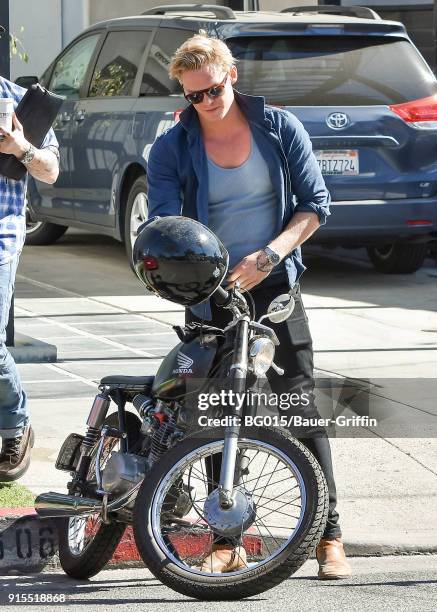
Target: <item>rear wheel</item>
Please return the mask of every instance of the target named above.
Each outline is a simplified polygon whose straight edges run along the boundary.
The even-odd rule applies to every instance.
[[[370,259],[376,270],[385,273],[393,274],[414,273],[421,267],[427,255],[428,247],[426,243],[415,244],[401,243],[392,243],[377,247],[368,247],[367,252]]]
[[[136,179],[131,188],[127,199],[125,216],[124,231],[124,238],[126,250],[129,261],[132,267],[132,251],[138,232],[139,227],[147,220],[148,215],[147,185],[145,176],[141,176]]]
[[[25,198],[26,222],[26,243],[33,246],[47,245],[53,243],[65,233],[69,226],[55,224],[39,220],[29,204],[32,202],[32,185],[34,184],[29,181]]]
[[[59,225],[44,221],[41,221],[37,219],[29,207],[26,207],[26,244],[34,246],[39,246],[52,244],[64,234],[68,228],[68,226]]]
[[[100,514],[71,517],[58,519],[59,558],[63,570],[70,576],[77,579],[86,579],[100,572],[112,557],[126,528],[126,524],[114,522],[107,524],[102,522]],[[140,420],[132,413],[126,412],[126,423],[129,447],[133,447],[139,438]],[[101,459],[101,469],[105,465],[112,451],[117,449],[120,441],[114,438],[108,438]],[[95,472],[95,453],[98,449],[96,445],[88,474],[88,487],[96,487]],[[118,427],[118,413],[113,413],[105,420],[105,424],[114,427]]]

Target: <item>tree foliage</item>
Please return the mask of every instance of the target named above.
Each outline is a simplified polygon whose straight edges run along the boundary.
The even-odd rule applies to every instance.
[[[14,56],[18,56],[20,60],[24,61],[27,64],[29,60],[29,56],[24,47],[20,39],[14,34],[10,32],[9,36],[10,42],[10,56],[11,60]],[[20,32],[24,31],[24,27],[21,27]]]

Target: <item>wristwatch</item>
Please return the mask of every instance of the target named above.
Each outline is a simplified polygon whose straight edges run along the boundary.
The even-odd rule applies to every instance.
[[[35,151],[36,153],[35,147],[31,144],[29,144],[29,148],[28,149],[22,158],[19,160],[22,164],[27,165],[31,163],[35,156]]]
[[[280,255],[278,254],[269,247],[268,246],[261,250],[265,253],[265,254],[268,260],[271,265],[275,266],[279,264],[281,260]]]

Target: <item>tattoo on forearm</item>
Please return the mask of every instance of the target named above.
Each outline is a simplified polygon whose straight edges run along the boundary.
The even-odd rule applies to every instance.
[[[261,253],[257,258],[256,263],[257,270],[263,272],[269,272],[271,271],[273,267],[271,263],[264,257],[263,257]]]
[[[53,173],[57,172],[59,169],[59,159],[58,157],[51,147],[37,150],[34,158],[28,166],[28,170],[31,175],[37,179],[44,181],[50,179]]]

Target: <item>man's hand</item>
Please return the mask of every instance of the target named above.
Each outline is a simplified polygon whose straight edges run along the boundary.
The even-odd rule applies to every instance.
[[[59,174],[59,164],[58,155],[47,147],[42,149],[35,149],[35,155],[32,161],[27,164],[26,168],[30,175],[39,180],[52,185],[56,180]],[[13,118],[14,129],[10,132],[0,127],[0,153],[12,154],[20,161],[29,149],[31,143],[25,138],[22,126],[14,113]]]
[[[262,250],[260,250],[243,258],[230,272],[226,280],[229,283],[226,288],[229,289],[233,287],[237,281],[240,283],[240,291],[248,291],[257,285],[267,277],[273,268],[273,265],[268,262],[266,255]]]
[[[26,139],[24,135],[23,128],[21,124],[14,113],[13,116],[13,123],[14,129],[10,131],[0,127],[0,152],[2,153],[14,155],[17,159],[21,159],[29,148],[30,144]]]

